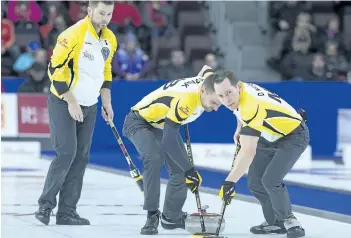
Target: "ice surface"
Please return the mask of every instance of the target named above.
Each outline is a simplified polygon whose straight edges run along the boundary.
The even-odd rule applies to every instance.
[[[57,238],[61,237],[86,238],[96,238],[145,237],[140,234],[140,229],[144,225],[146,214],[142,209],[143,197],[132,179],[124,176],[91,169],[87,169],[85,177],[83,190],[78,209],[80,215],[89,219],[92,225],[83,227],[55,226],[55,216],[51,217],[50,226],[44,226],[35,219],[33,214],[37,208],[37,200],[41,192],[49,163],[45,160],[34,159],[25,161],[16,159],[2,158],[2,188],[1,199],[2,203],[1,226],[1,237],[8,238]],[[250,226],[260,224],[263,220],[260,205],[235,200],[227,209],[225,216],[226,220],[226,227],[224,233],[227,237],[236,237],[245,238],[252,237],[259,238],[268,236],[264,235],[252,235],[249,231]],[[306,237],[313,238],[342,238],[351,237],[351,224],[343,223],[311,216],[295,213],[303,225],[306,231]],[[201,193],[202,204],[211,206],[207,211],[219,213],[221,205],[220,199],[216,195],[207,194]],[[160,225],[158,238],[169,238],[192,237],[185,230],[175,230],[171,231],[163,230]],[[196,203],[193,195],[189,192],[184,211],[191,212],[196,212]],[[162,185],[161,199],[163,199],[166,185]],[[284,235],[275,235],[276,238],[287,237]]]

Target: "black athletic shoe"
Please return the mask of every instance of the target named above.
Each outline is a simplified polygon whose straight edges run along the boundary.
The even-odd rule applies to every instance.
[[[48,225],[50,221],[50,216],[52,209],[44,207],[39,207],[38,211],[35,214],[35,218],[41,222],[46,225]]]
[[[90,223],[88,219],[82,218],[74,211],[75,212],[61,213],[57,213],[56,216],[56,224],[59,225],[90,225]]]
[[[266,221],[260,225],[251,227],[250,230],[251,233],[256,234],[284,234],[287,232],[284,226],[283,222],[277,222],[277,223],[273,225],[269,225]]]
[[[298,226],[300,227],[293,227],[288,229],[287,232],[287,238],[295,238],[304,237],[305,235],[305,231],[302,227]]]
[[[160,215],[160,211],[157,211],[156,213],[147,218],[147,220],[144,226],[141,230],[140,234],[145,235],[154,235],[158,234],[158,229]]]
[[[300,222],[297,219],[292,213],[288,218],[284,220],[284,225],[287,231],[287,238],[295,238],[304,237],[305,235],[305,231],[301,226]]]
[[[187,216],[187,213],[184,212],[182,216],[177,220],[172,220],[168,218],[162,213],[161,218],[161,225],[163,228],[168,230],[180,228],[181,229],[185,229],[185,220]]]

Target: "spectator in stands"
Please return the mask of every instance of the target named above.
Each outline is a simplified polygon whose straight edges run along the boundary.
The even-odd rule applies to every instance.
[[[48,24],[46,23],[53,24],[54,24],[56,17],[60,16],[61,15],[66,20],[64,21],[69,21],[69,15],[68,11],[65,7],[65,6],[62,2],[54,1],[48,1],[44,4],[43,8],[44,12],[44,19],[46,21],[42,23],[44,24]],[[71,22],[68,23],[72,24]]]
[[[15,61],[10,55],[7,50],[3,45],[4,42],[2,40],[1,53],[1,76],[11,76],[15,74],[12,69],[12,67]]]
[[[344,50],[343,39],[343,35],[341,31],[340,30],[340,23],[339,19],[337,15],[334,15],[328,22],[326,28],[324,29],[320,29],[318,33],[318,37],[316,37],[316,47],[320,52],[324,51],[325,45],[327,42],[332,41],[337,42],[339,46],[339,48],[342,52]]]
[[[52,51],[56,43],[57,38],[66,28],[67,30],[67,24],[63,16],[61,15],[59,15],[55,18],[53,27],[52,29],[48,34],[46,38],[44,38],[44,45],[46,49],[48,49],[49,56],[53,55],[52,54]]]
[[[2,44],[1,45],[4,51],[4,55],[7,51],[14,61],[15,61],[20,54],[21,53],[19,47],[15,44],[15,38],[16,38],[14,26],[13,22],[7,19],[3,18],[2,17],[1,24],[1,40]]]
[[[16,36],[13,22],[5,18],[6,12],[2,10],[1,31],[1,75],[3,76],[16,75],[16,74],[13,70],[13,65],[16,60],[19,56],[21,54],[20,49],[15,43],[15,38]],[[5,6],[2,1],[2,7],[4,7]]]
[[[269,66],[276,70],[283,73],[287,71],[281,72],[282,68],[286,69],[287,64],[282,67],[281,61],[288,57],[290,61],[292,56],[296,57],[296,48],[303,44],[298,44],[298,42],[305,42],[304,46],[308,46],[306,54],[304,53],[305,57],[307,53],[312,51],[312,45],[315,34],[317,29],[311,22],[311,15],[306,12],[301,12],[298,16],[296,22],[295,27],[289,31],[284,41],[283,46],[282,55],[281,53],[282,60],[275,58],[268,60]],[[303,56],[299,53],[305,52],[300,50],[299,51],[298,55]],[[283,78],[290,77],[287,75],[283,75]],[[308,60],[311,62],[311,59]]]
[[[7,18],[7,11],[6,11],[8,7],[7,6],[7,2],[3,1],[1,1],[1,14],[2,18]]]
[[[302,12],[298,15],[296,25],[297,27],[301,27],[310,30],[312,32],[316,32],[316,27],[313,23],[312,21],[312,17],[310,13],[306,12]]]
[[[180,49],[176,49],[171,52],[171,63],[165,67],[160,69],[159,70],[159,74],[161,79],[166,80],[172,80],[190,77],[192,77],[194,74],[191,68],[188,64],[186,64],[184,52]]]
[[[26,52],[23,52],[17,59],[14,63],[13,68],[13,69],[17,74],[17,75],[21,77],[25,77],[27,76],[30,69],[33,65],[35,63],[37,63],[43,65],[43,67],[47,67],[48,64],[47,51],[41,47],[40,43],[38,42],[32,41],[26,48]]]
[[[344,55],[340,54],[339,50],[338,49],[338,44],[335,42],[327,42],[325,51],[326,57],[326,67],[328,78],[330,78],[333,80],[346,80],[347,76],[347,73],[350,69],[349,65]]]
[[[311,60],[311,56],[309,55],[309,51],[311,44],[312,40],[310,32],[305,28],[297,26],[295,29],[294,34],[292,41],[292,46],[293,51],[289,53],[284,58],[281,64],[281,72],[284,79],[289,80],[298,77],[303,77],[308,73],[309,67]]]
[[[208,53],[205,57],[205,65],[207,65],[211,67],[214,71],[218,70],[222,68],[218,65],[217,57],[212,53]]]
[[[137,80],[144,77],[147,73],[149,69],[149,58],[140,48],[137,41],[136,36],[132,33],[128,33],[125,37],[125,46],[121,46],[117,51],[112,63],[113,73],[117,75],[119,78],[129,80]]]
[[[150,55],[152,51],[152,44],[151,46],[152,38],[152,33],[150,28],[144,25],[141,25],[141,26],[137,28],[136,33],[137,38],[139,41],[140,48],[145,52]]]
[[[313,55],[312,62],[311,66],[307,74],[303,76],[304,78],[302,79],[309,81],[323,81],[328,80],[326,72],[326,67],[325,58],[323,54],[319,53],[316,53]]]
[[[18,92],[23,93],[48,93],[50,88],[51,83],[47,75],[45,66],[39,63],[35,63],[31,68],[28,73],[29,73],[28,79],[22,84],[20,86],[18,90]]]
[[[55,19],[59,14],[60,9],[62,11],[60,8],[60,2],[46,2],[45,7],[47,11],[44,12],[44,17],[47,22],[48,23],[52,25],[54,24]]]
[[[271,51],[272,57],[266,62],[274,69],[278,69],[278,66],[281,60],[284,56],[287,53],[288,49],[284,48],[284,42],[287,37],[289,32],[292,32],[296,25],[297,18],[300,13],[308,10],[308,5],[305,3],[290,0],[283,2],[271,2],[270,12],[271,24],[275,31],[274,36],[272,40],[272,53]]]
[[[143,2],[141,5],[143,21],[144,24],[150,28],[151,28],[154,36],[163,36],[167,34],[171,34],[173,32],[173,28],[171,23],[173,22],[173,14],[172,9],[168,4],[166,1],[149,1],[147,2]]]
[[[9,1],[8,6],[7,17],[14,22],[21,21],[28,22],[37,23],[41,20],[43,15],[41,10],[39,6],[36,2],[37,1]]]
[[[290,1],[278,2],[272,2],[271,5],[270,11],[271,23],[274,29],[279,32],[280,31],[287,31],[294,28],[296,23],[297,17],[301,12],[304,12],[308,10],[309,6],[305,3],[292,0],[288,0]]]
[[[116,33],[120,31],[121,32],[126,33],[130,32],[130,31],[135,33],[135,31],[136,27],[140,27],[142,23],[142,19],[140,15],[139,10],[134,4],[126,2],[116,2],[114,7],[114,11],[112,17],[109,27],[112,31]]]
[[[13,45],[15,41],[15,33],[14,26],[12,21],[4,18],[2,18],[1,23],[1,40],[3,43],[3,45],[1,45],[7,49],[8,49],[13,46]]]
[[[76,1],[72,1],[71,3],[70,1],[69,11],[69,15],[72,22],[72,24],[73,24],[84,18],[87,14],[87,2]]]
[[[286,52],[293,50],[292,47],[292,42],[293,42],[295,38],[299,38],[302,33],[304,38],[308,38],[310,42],[308,51],[310,51],[312,46],[314,37],[317,32],[317,28],[312,24],[312,19],[310,14],[306,12],[302,12],[298,15],[295,28],[292,29],[286,37],[283,47]]]
[[[48,59],[47,50],[43,49],[44,48],[41,48],[37,49],[34,55],[35,59],[35,62],[40,64],[46,67],[48,64]]]
[[[66,20],[65,21],[69,20],[69,17],[68,12],[64,5],[60,2],[49,1],[44,3],[42,7],[44,12],[44,16],[41,22],[40,23],[40,32],[43,39],[45,40],[50,32],[51,32],[55,25],[55,22],[58,17],[64,17],[62,18]]]

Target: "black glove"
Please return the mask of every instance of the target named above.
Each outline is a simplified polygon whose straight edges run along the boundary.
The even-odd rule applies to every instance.
[[[185,182],[186,186],[190,189],[192,193],[195,193],[201,184],[202,182],[202,178],[198,172],[193,168],[192,168],[185,172]]]
[[[297,110],[298,114],[300,114],[300,115],[304,121],[305,122],[307,122],[307,114],[305,110],[300,108],[300,109]]]
[[[232,198],[236,195],[235,190],[236,183],[228,181],[223,181],[219,194],[220,199],[223,199],[228,206],[231,202]]]

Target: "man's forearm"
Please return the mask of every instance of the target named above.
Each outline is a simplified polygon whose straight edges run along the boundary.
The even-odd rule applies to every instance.
[[[237,126],[236,131],[240,131],[242,126],[242,125],[241,121],[237,118]]]
[[[227,181],[231,181],[236,183],[245,173],[249,167],[255,155],[255,153],[248,149],[240,149],[234,163],[234,165],[226,180]]]
[[[111,105],[111,90],[107,88],[102,88],[100,91],[102,103],[102,105]]]
[[[66,102],[70,104],[71,103],[77,103],[76,99],[72,93],[71,91],[69,91],[65,92],[65,93],[61,95]]]

